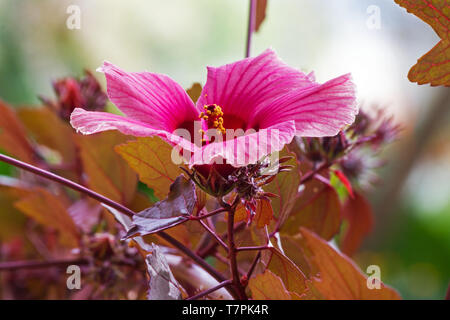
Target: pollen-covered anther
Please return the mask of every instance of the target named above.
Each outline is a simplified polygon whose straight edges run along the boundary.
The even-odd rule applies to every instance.
[[[202,129],[201,128],[198,132],[200,133],[202,137],[201,140],[202,144],[204,142],[206,142],[205,135],[205,131]]]
[[[215,128],[220,133],[225,134],[226,130],[222,123],[224,123],[223,116],[224,115],[222,110],[221,107],[215,104],[210,104],[212,105],[205,105],[204,107],[205,111],[200,113],[199,118],[203,119],[203,120],[207,121],[207,127],[210,128]]]

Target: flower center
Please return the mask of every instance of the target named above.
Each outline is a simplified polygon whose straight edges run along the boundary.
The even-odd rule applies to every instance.
[[[200,118],[204,119],[207,123],[208,128],[216,128],[218,132],[219,132],[225,135],[226,131],[223,125],[224,120],[223,117],[224,114],[220,106],[219,106],[215,104],[210,104],[212,105],[205,105],[204,107],[205,111],[200,113]]]
[[[213,128],[217,129],[217,132],[222,134],[225,135],[226,131],[225,127],[223,126],[224,120],[223,115],[224,117],[224,114],[220,106],[219,106],[215,104],[211,104],[209,105],[205,105],[204,107],[205,111],[200,113],[199,118],[200,118],[206,121],[207,127],[209,129]],[[204,130],[200,130],[200,131],[204,136],[205,132]]]

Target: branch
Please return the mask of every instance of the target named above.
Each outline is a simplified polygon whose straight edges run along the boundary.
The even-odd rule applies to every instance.
[[[85,194],[92,198],[101,202],[131,217],[131,216],[135,215],[133,211],[118,203],[92,190],[74,182],[57,175],[50,172],[34,166],[13,158],[7,156],[3,154],[0,154],[0,161],[8,163],[14,166],[33,173],[37,175],[41,176],[47,179],[58,183]]]
[[[258,251],[258,252],[253,261],[250,268],[249,269],[247,273],[247,280],[250,280],[251,275],[252,275],[255,268],[258,262],[261,257],[261,251]]]
[[[330,167],[333,163],[334,162],[323,162],[322,164],[317,167],[317,168],[308,172],[304,175],[301,177],[300,184],[301,185],[305,184],[307,182],[313,178],[317,174],[321,171],[325,169]]]
[[[250,57],[251,43],[252,36],[255,25],[256,11],[256,0],[250,0],[249,15],[248,24],[247,35],[246,52],[245,56],[246,58]]]
[[[232,284],[232,280],[225,280],[216,286],[204,291],[197,294],[186,299],[184,300],[195,300],[203,297],[211,293],[231,284]]]
[[[157,234],[162,238],[172,244],[202,267],[216,279],[217,281],[222,282],[226,280],[226,278],[216,270],[204,260],[192,251],[177,240],[166,233],[162,232],[158,232]]]
[[[207,218],[215,215],[222,212],[226,212],[227,210],[223,208],[220,208],[205,214],[197,216],[191,216],[190,215],[189,220],[200,220],[205,219]]]
[[[230,265],[228,259],[221,255],[217,252],[212,256],[217,259],[218,262],[222,263],[226,266]],[[238,266],[238,270],[240,274],[245,274],[245,271]]]
[[[217,242],[219,244],[227,251],[228,251],[228,247],[224,241],[203,221],[202,220],[198,220],[203,227],[212,235]]]
[[[241,283],[237,263],[237,253],[236,246],[234,240],[234,225],[235,205],[231,205],[231,206],[227,204],[222,201],[222,205],[227,208],[228,214],[228,249],[229,265],[233,280],[233,283],[238,293],[239,299],[248,300],[244,289]],[[239,201],[235,201],[236,204]]]
[[[158,235],[165,240],[172,244],[189,257],[219,282],[223,282],[226,281],[226,278],[198,255],[175,239],[166,233],[162,232],[159,232]],[[237,293],[232,290],[228,290],[231,295],[235,298],[239,297]]]
[[[236,251],[247,251],[260,250],[264,250],[269,249],[271,248],[266,245],[262,246],[254,246],[244,247],[240,247],[236,248]]]
[[[67,259],[47,261],[18,261],[6,262],[0,263],[0,271],[13,271],[21,269],[34,269],[54,267],[66,267],[70,265],[83,265],[88,264],[88,260],[81,258],[77,258],[75,259]]]
[[[198,255],[203,258],[204,258],[213,254],[215,251],[217,247],[218,243],[216,242],[210,242],[210,244],[203,249],[198,251]],[[242,222],[236,226],[234,230],[234,232],[238,232],[242,230],[245,227],[246,223],[244,222]],[[227,240],[228,236],[228,233],[224,233],[224,234],[218,236],[222,239]]]

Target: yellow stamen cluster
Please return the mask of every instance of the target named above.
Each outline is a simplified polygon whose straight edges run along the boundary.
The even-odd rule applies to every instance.
[[[217,104],[213,104],[211,105],[205,105],[204,107],[205,111],[200,113],[199,117],[204,120],[207,121],[208,128],[216,128],[219,133],[225,134],[226,130],[224,126],[223,125],[224,120],[223,119],[223,112],[220,106],[216,105]],[[201,129],[202,133],[204,133],[203,129],[202,131]]]

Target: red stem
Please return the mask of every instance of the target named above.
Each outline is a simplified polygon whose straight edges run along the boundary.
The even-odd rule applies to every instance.
[[[221,253],[216,252],[213,256],[217,259],[217,261],[222,263],[227,266],[229,265],[229,260],[225,257],[220,254]],[[245,274],[246,272],[238,266],[238,270],[240,274]]]
[[[6,262],[0,263],[0,271],[16,270],[21,269],[35,269],[53,267],[65,267],[71,265],[84,265],[88,263],[88,259],[79,258],[74,259],[67,259],[48,261],[16,261]]]
[[[247,35],[246,52],[245,56],[246,58],[250,57],[251,45],[252,36],[255,25],[256,4],[256,0],[250,0],[249,15],[248,26]]]
[[[191,216],[190,215],[189,220],[200,220],[205,219],[209,217],[213,216],[219,213],[224,212],[227,210],[223,208],[219,208],[206,214],[197,216]]]
[[[213,254],[214,254],[218,244],[217,242],[210,242],[210,244],[203,249],[198,251],[198,255],[203,258],[204,258]],[[244,222],[239,223],[234,229],[234,232],[237,232],[241,230],[245,227],[246,223]],[[228,233],[226,233],[222,235],[219,235],[220,238],[226,240],[228,236]]]
[[[228,249],[229,265],[232,276],[233,285],[236,289],[239,296],[239,299],[243,300],[247,300],[247,298],[244,287],[242,285],[240,280],[240,276],[237,264],[237,253],[236,246],[234,240],[234,222],[235,206],[240,201],[238,200],[231,206],[222,201],[222,205],[227,208],[228,214]]]
[[[328,168],[329,167],[334,163],[332,162],[324,162],[321,164],[315,169],[308,172],[304,175],[302,177],[300,181],[300,185],[304,184],[310,180],[318,173],[324,169]]]
[[[202,225],[204,229],[206,229],[223,248],[228,251],[229,250],[228,247],[224,241],[204,222],[205,221],[199,220],[200,224]]]
[[[231,284],[232,284],[232,280],[225,280],[216,286],[204,291],[197,294],[186,299],[184,300],[195,300],[203,297],[211,293]]]
[[[247,273],[247,280],[251,280],[250,279],[254,270],[255,269],[258,262],[261,257],[261,251],[258,251],[258,252],[253,261],[250,268],[249,269]]]
[[[133,216],[134,212],[122,205],[92,190],[85,187],[74,182],[57,175],[50,172],[26,163],[16,159],[10,157],[0,153],[0,161],[8,163],[16,167],[20,168],[58,183],[85,194],[92,198],[97,200],[129,216]]]
[[[242,247],[236,248],[236,251],[244,251],[261,250],[265,250],[270,248],[266,245],[263,246],[256,246]]]

